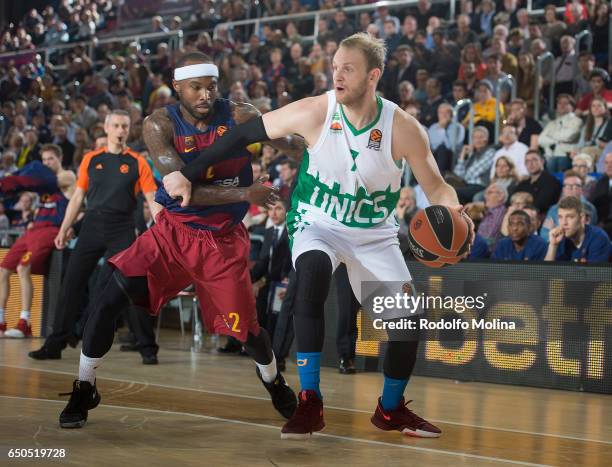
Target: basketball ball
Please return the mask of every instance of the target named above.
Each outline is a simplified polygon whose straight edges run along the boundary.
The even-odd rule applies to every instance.
[[[417,260],[431,267],[438,268],[459,262],[467,251],[469,246],[469,226],[463,215],[454,210],[442,205],[433,205],[417,212],[411,220],[408,235],[409,247]]]

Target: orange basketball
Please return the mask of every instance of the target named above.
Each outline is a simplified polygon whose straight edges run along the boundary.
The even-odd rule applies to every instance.
[[[459,262],[467,251],[469,246],[469,227],[467,221],[456,211],[441,205],[435,205],[418,211],[411,221],[408,234],[409,246],[416,259],[424,264],[436,268]]]

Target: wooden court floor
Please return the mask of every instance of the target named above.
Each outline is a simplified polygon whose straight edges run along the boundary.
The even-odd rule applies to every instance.
[[[280,441],[279,430],[283,421],[272,408],[248,358],[190,351],[188,338],[184,340],[171,331],[162,332],[160,366],[143,367],[137,353],[122,353],[115,345],[99,371],[98,385],[103,403],[90,413],[88,424],[81,430],[61,430],[57,418],[67,399],[57,393],[69,391],[77,369],[79,350],[67,349],[62,360],[37,362],[27,358],[27,352],[42,345],[37,339],[23,341],[0,339],[0,465],[159,466],[336,466],[502,466],[519,465],[612,466],[612,400],[611,396],[478,383],[457,383],[451,380],[415,377],[406,390],[415,411],[444,430],[440,439],[417,439],[375,429],[369,422],[382,381],[381,375],[373,372],[344,377],[332,369],[323,369],[321,386],[326,402],[326,430],[308,441]],[[59,460],[32,459],[8,462],[8,448],[66,448],[66,458]],[[297,387],[296,367],[291,363],[286,374],[290,385]]]

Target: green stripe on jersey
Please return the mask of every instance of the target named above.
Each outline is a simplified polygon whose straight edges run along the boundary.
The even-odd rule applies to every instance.
[[[305,149],[296,187],[293,193],[291,203],[291,209],[287,216],[288,232],[292,234],[308,225],[301,219],[310,205],[323,211],[330,217],[349,227],[367,228],[375,226],[385,221],[395,208],[399,198],[399,190],[393,192],[390,185],[386,190],[374,192],[369,194],[363,186],[359,186],[355,194],[345,193],[340,193],[340,184],[335,182],[332,188],[320,181],[318,177],[308,173],[309,159],[309,152]],[[314,215],[321,214],[317,210]]]

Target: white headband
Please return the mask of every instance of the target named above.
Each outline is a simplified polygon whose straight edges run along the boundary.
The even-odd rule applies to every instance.
[[[199,64],[189,65],[174,69],[174,79],[177,81],[193,78],[206,77],[214,77],[218,78],[219,74],[218,69],[214,64],[206,63]]]

